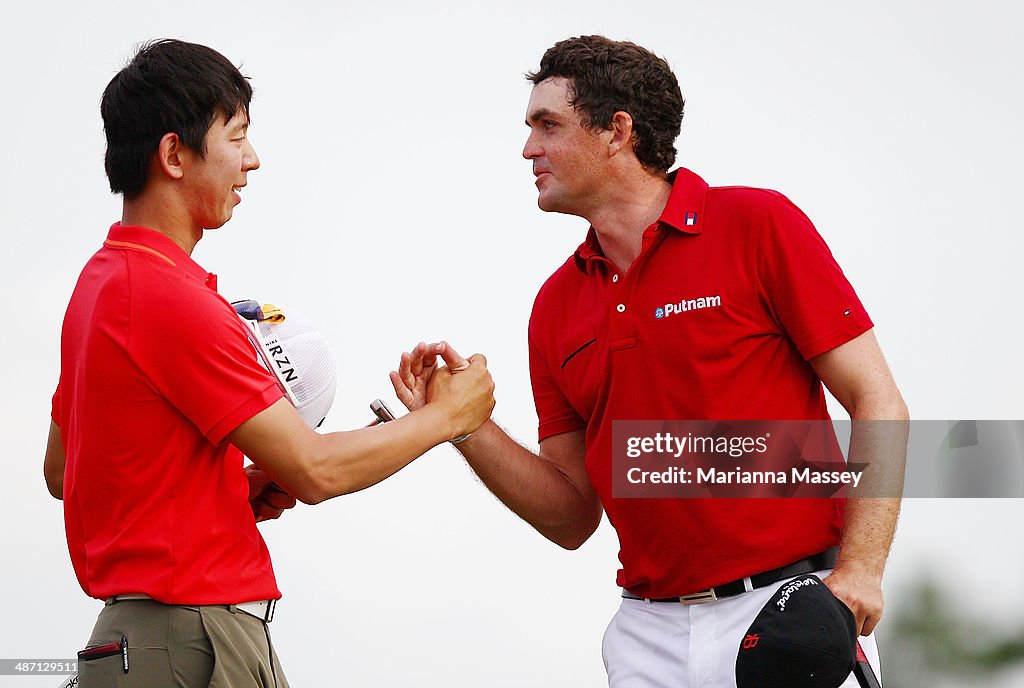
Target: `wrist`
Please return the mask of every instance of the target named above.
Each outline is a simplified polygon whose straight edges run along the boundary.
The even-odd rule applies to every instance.
[[[424,421],[430,429],[430,435],[433,446],[457,438],[461,433],[457,421],[457,416],[454,410],[450,408],[443,402],[434,402],[426,404],[415,412],[424,416]]]
[[[473,452],[477,447],[486,446],[493,431],[497,427],[490,418],[478,428],[467,436],[463,441],[453,444],[459,451],[467,456]]]
[[[860,558],[843,557],[841,550],[832,573],[838,572],[844,576],[855,577],[859,579],[871,581],[880,584],[883,576],[882,567],[874,565]]]

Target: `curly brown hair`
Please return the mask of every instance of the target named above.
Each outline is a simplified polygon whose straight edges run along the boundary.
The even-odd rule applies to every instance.
[[[569,80],[569,103],[584,116],[585,124],[593,130],[609,129],[614,114],[619,111],[627,112],[633,119],[634,151],[643,167],[664,174],[676,160],[674,143],[680,132],[685,102],[676,79],[667,62],[646,49],[631,42],[614,41],[598,34],[571,38],[555,43],[542,57],[539,70],[525,75],[535,85],[550,78],[560,77]]]

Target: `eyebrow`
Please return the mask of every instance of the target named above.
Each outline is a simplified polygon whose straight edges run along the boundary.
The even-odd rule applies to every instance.
[[[529,115],[528,119],[524,122],[527,126],[540,120],[546,118],[552,118],[557,116],[555,112],[547,108],[539,108]]]

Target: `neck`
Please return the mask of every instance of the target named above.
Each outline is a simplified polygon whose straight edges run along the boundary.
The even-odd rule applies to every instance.
[[[587,217],[596,232],[604,255],[622,271],[626,271],[641,252],[643,232],[658,220],[668,200],[672,186],[664,177],[645,173],[627,183],[617,185],[613,194]]]
[[[143,195],[131,201],[124,201],[121,221],[121,225],[141,226],[160,232],[176,243],[186,254],[191,255],[195,246],[203,235],[203,229],[194,225],[186,213],[181,211],[171,198],[166,198],[159,194],[147,194]]]

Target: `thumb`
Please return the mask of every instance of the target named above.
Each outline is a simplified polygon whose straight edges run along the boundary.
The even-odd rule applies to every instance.
[[[253,464],[251,464],[245,467],[246,475],[251,488],[254,488],[258,491],[263,489],[271,480],[267,474]]]
[[[455,350],[451,346],[448,342],[442,341],[439,346],[439,354],[443,359],[448,367],[454,372],[460,369],[464,369],[470,365],[470,361],[465,358]]]

